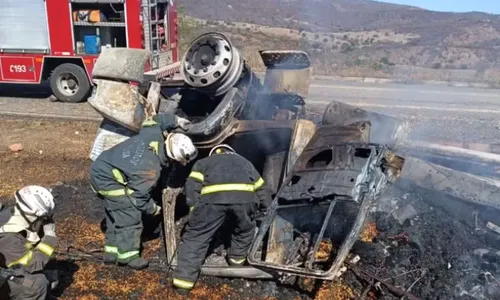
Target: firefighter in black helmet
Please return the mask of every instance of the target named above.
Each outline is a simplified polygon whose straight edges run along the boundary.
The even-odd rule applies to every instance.
[[[229,145],[218,145],[212,149],[208,157],[200,160],[195,163],[185,185],[187,203],[190,207],[190,216],[179,247],[177,267],[174,272],[173,285],[179,293],[186,294],[192,289],[197,279],[208,250],[210,241],[227,217],[233,218],[234,224],[227,260],[230,265],[243,265],[254,237],[256,225],[254,215],[259,209],[265,210],[271,205],[271,197],[266,188],[264,181],[251,162],[239,155]]]

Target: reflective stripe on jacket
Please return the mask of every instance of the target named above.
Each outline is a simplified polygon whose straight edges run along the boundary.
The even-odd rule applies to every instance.
[[[134,205],[140,210],[147,213],[151,213],[154,208],[151,194],[159,179],[162,168],[167,165],[168,161],[165,149],[163,131],[169,131],[175,127],[175,115],[160,114],[145,120],[139,134],[130,138],[119,144],[103,152],[93,163],[90,170],[92,184],[97,193],[107,198],[128,196]]]
[[[200,201],[217,204],[232,204],[254,202],[260,202],[265,206],[270,205],[271,199],[270,195],[266,188],[264,181],[251,162],[239,155],[235,154],[216,154],[200,160],[195,163],[190,173],[186,182],[186,193],[188,205],[191,206]]]
[[[0,266],[9,268],[17,264],[21,264],[26,272],[31,273],[42,271],[53,255],[57,241],[56,237],[44,236],[38,244],[33,245],[20,233],[2,233],[0,236],[0,254],[1,258],[0,262]]]

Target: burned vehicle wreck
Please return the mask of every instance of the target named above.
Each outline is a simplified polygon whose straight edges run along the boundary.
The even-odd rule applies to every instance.
[[[99,57],[94,69],[94,90],[89,102],[104,118],[95,140],[90,157],[94,159],[104,150],[136,134],[145,118],[158,113],[172,113],[190,120],[194,124],[186,134],[193,140],[200,153],[199,158],[206,156],[212,147],[223,142],[232,146],[238,153],[251,161],[262,175],[274,197],[273,205],[256,233],[248,258],[249,266],[231,268],[224,259],[225,246],[221,238],[215,242],[202,268],[202,273],[215,276],[253,278],[279,278],[284,282],[296,276],[332,280],[339,276],[353,245],[358,239],[369,210],[390,186],[402,176],[421,185],[467,198],[458,187],[450,190],[449,185],[433,182],[432,177],[446,169],[412,158],[408,167],[408,160],[397,155],[395,149],[404,144],[408,129],[406,123],[384,115],[366,111],[335,101],[326,108],[323,118],[319,123],[307,119],[306,100],[308,93],[311,69],[308,55],[301,51],[260,51],[267,72],[262,80],[253,72],[240,53],[226,36],[220,33],[208,33],[196,38],[190,45],[180,64],[181,75],[162,81],[143,71],[149,54],[146,50],[113,48],[105,50]],[[176,251],[187,210],[183,194],[184,183],[192,166],[173,165],[162,179],[163,199],[158,199],[163,205],[164,236],[167,255],[165,269],[176,265]],[[496,194],[497,183],[462,173],[471,185],[477,185]]]
[[[369,143],[367,133],[370,129],[368,123],[357,123],[350,126],[324,126],[319,128],[292,167],[276,196],[272,208],[271,213],[263,223],[249,254],[249,262],[255,266],[296,275],[331,280],[338,276],[341,267],[355,241],[357,241],[369,209],[373,203],[396,179],[403,162],[384,146]],[[318,258],[319,245],[325,242],[341,246],[334,249],[326,256]]]
[[[201,272],[209,275],[254,278],[274,278],[283,273],[331,280],[336,277],[353,244],[357,240],[369,207],[390,185],[399,175],[404,160],[394,155],[385,145],[370,143],[371,123],[360,120],[349,124],[319,126],[305,118],[305,100],[309,89],[310,62],[306,53],[299,51],[261,51],[261,57],[267,69],[263,82],[259,79],[227,37],[219,33],[209,33],[199,37],[192,42],[181,63],[182,80],[171,80],[164,83],[150,82],[148,94],[141,95],[140,90],[124,82],[132,78],[111,77],[109,73],[121,74],[140,73],[117,69],[121,64],[110,65],[106,60],[116,60],[118,48],[105,52],[99,57],[94,78],[95,88],[89,103],[105,117],[93,147],[91,158],[95,159],[99,152],[135,134],[145,116],[157,113],[173,113],[188,119],[194,124],[186,134],[191,137],[200,152],[200,158],[207,155],[209,149],[222,142],[229,144],[241,155],[252,161],[264,178],[276,200],[256,236],[248,259],[250,267],[230,267],[223,258],[224,245],[208,255]],[[176,266],[176,251],[180,233],[175,221],[182,218],[179,207],[183,205],[182,188],[191,166],[183,167],[176,164],[164,179],[163,207],[164,211],[164,232],[167,261]],[[331,241],[340,246],[323,260],[315,260],[321,242]],[[131,58],[135,55],[139,70],[148,57],[140,50],[129,49]],[[137,78],[138,83],[148,81],[143,78]]]

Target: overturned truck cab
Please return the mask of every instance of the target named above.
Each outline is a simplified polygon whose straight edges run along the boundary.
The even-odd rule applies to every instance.
[[[405,161],[389,149],[391,143],[374,135],[372,126],[386,126],[369,120],[352,118],[348,121],[315,123],[306,119],[305,106],[311,71],[308,55],[301,51],[260,51],[261,57],[267,69],[264,79],[260,80],[227,37],[219,33],[209,33],[196,38],[189,47],[181,63],[182,81],[149,82],[140,77],[134,86],[120,74],[139,73],[144,66],[148,53],[138,49],[108,49],[99,56],[94,77],[94,92],[88,103],[105,117],[94,143],[90,158],[95,159],[99,153],[137,133],[143,120],[157,113],[172,113],[190,120],[194,124],[186,134],[190,136],[199,150],[201,158],[207,155],[210,148],[220,143],[230,144],[237,152],[251,161],[261,173],[274,197],[273,205],[256,233],[248,258],[249,267],[230,267],[223,258],[225,249],[223,243],[209,253],[202,270],[204,274],[224,277],[267,278],[303,276],[333,281],[337,275],[359,234],[370,207],[400,175]],[[178,220],[185,221],[185,215],[180,208],[185,205],[182,191],[191,166],[175,165],[164,172],[162,201],[164,217],[164,235],[168,266],[176,266],[176,252],[181,230]],[[324,244],[332,245],[325,255],[318,255]],[[116,61],[119,56],[123,63],[108,64],[106,60]]]

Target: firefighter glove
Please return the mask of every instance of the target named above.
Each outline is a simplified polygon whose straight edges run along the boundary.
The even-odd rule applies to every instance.
[[[43,227],[43,232],[45,236],[49,236],[56,237],[55,225],[56,224],[52,222],[52,223],[45,224]]]
[[[154,206],[153,214],[151,215],[156,216],[160,215],[161,211],[161,206],[157,205],[158,204],[153,204]]]
[[[176,123],[178,127],[186,131],[190,129],[192,127],[192,123],[187,119],[176,116]]]

